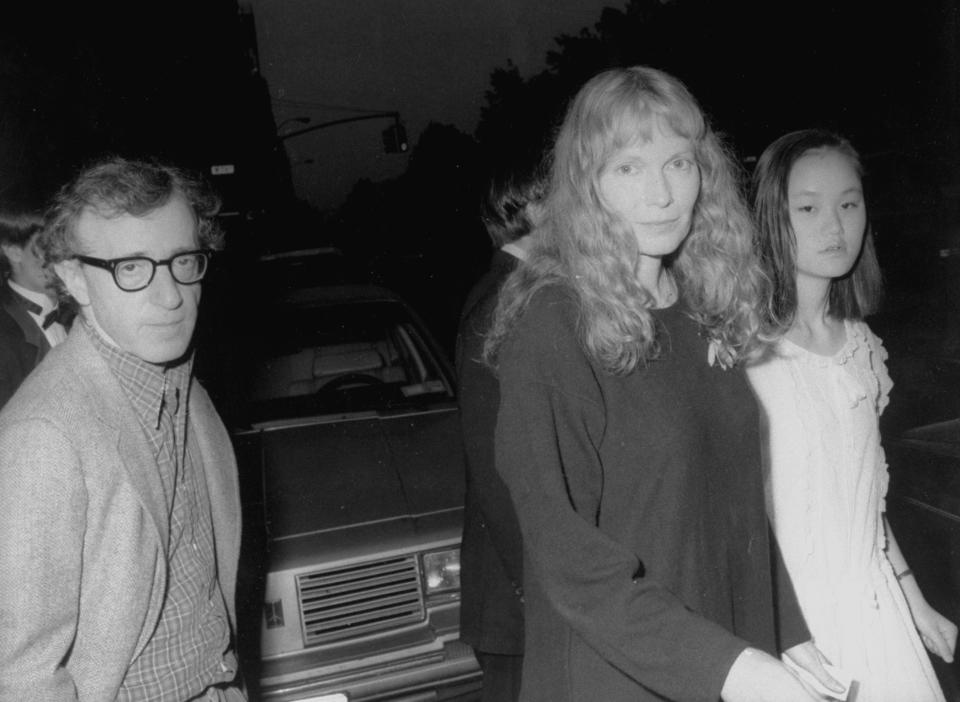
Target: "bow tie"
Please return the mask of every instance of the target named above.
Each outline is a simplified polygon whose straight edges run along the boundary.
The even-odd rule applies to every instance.
[[[60,305],[51,311],[45,316],[41,327],[46,330],[53,324],[58,322],[66,327],[71,316],[68,310],[61,305]]]
[[[62,305],[58,306],[45,315],[41,325],[44,330],[48,329],[54,322],[59,322],[66,327],[73,318],[72,311]],[[35,302],[25,297],[7,286],[7,289],[24,308],[35,316],[39,316],[43,313],[43,308]]]

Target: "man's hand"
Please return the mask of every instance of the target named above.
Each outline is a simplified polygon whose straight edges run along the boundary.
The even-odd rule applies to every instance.
[[[756,649],[747,648],[738,656],[728,674],[721,691],[722,702],[818,702],[821,698],[807,690],[801,682],[779,661],[771,656]]]

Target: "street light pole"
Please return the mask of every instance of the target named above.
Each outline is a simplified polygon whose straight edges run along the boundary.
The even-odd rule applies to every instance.
[[[396,150],[402,152],[407,150],[407,146],[404,129],[400,120],[399,112],[393,111],[383,111],[337,119],[305,127],[277,137],[279,142],[311,132],[337,125],[354,122],[375,119],[392,118],[395,123],[387,130],[392,132],[392,137],[396,142]],[[385,133],[385,142],[388,134]]]

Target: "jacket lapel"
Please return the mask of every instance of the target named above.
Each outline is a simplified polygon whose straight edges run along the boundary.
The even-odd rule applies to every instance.
[[[240,510],[238,480],[236,464],[230,439],[209,398],[195,379],[191,387],[189,402],[189,430],[194,444],[197,448],[210,500],[220,582],[224,592],[231,618],[231,622],[235,622],[234,609],[234,588],[237,566],[236,557],[239,552],[239,528]]]
[[[133,487],[144,509],[151,518],[164,554],[168,549],[169,514],[155,458],[139,423],[134,410],[106,362],[98,353],[79,324],[75,324],[67,342],[77,347],[79,366],[78,374],[88,385],[88,396],[92,398],[91,414],[104,426],[107,434],[114,437],[120,462],[116,467],[118,478],[128,481]]]
[[[50,345],[45,335],[26,309],[17,301],[12,292],[8,288],[3,297],[3,307],[16,322],[22,331],[26,342],[36,348],[35,366],[50,349]]]

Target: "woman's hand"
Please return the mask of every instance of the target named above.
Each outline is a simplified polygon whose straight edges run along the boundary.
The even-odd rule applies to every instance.
[[[914,622],[924,644],[929,651],[950,664],[953,660],[958,630],[956,625],[934,609],[925,600],[917,605],[911,604],[911,612],[913,616]]]
[[[816,647],[812,641],[807,642],[797,645],[785,651],[783,656],[799,668],[813,676],[823,687],[840,695],[844,694],[847,686],[836,680],[824,666],[830,663],[820,650]],[[801,679],[809,690],[811,688]],[[810,691],[819,694],[817,690]]]
[[[924,597],[912,572],[908,569],[903,569],[897,577],[912,616],[914,624],[926,648],[932,653],[938,656],[948,663],[953,661],[958,630],[956,625],[931,607]]]
[[[736,659],[728,674],[721,691],[721,699],[725,702],[816,702],[822,698],[806,689],[799,679],[788,670],[786,666],[775,658],[757,649],[747,648]]]

